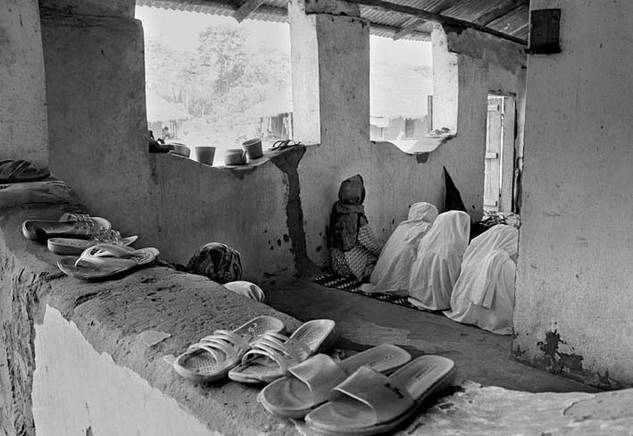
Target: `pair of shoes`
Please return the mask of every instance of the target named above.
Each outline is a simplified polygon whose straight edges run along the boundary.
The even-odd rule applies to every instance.
[[[150,265],[157,258],[159,251],[153,247],[137,249],[122,245],[101,243],[92,246],[84,250],[80,256],[76,259],[68,257],[63,258],[57,262],[58,268],[66,275],[85,280],[100,280],[108,278],[113,278],[140,266]]]
[[[99,217],[92,217],[86,214],[64,213],[58,221],[50,220],[27,220],[22,223],[22,232],[26,239],[47,241],[48,250],[61,255],[71,255],[80,254],[86,249],[99,243],[108,243],[129,246],[139,237],[133,236],[122,238],[118,231],[112,229],[111,223],[106,219]]]
[[[106,219],[99,217],[94,217],[84,214],[79,214],[65,213],[57,221],[53,220],[27,220],[22,223],[22,232],[25,238],[33,240],[46,240],[52,237],[61,236],[68,236],[85,239],[90,237],[97,232],[111,229],[111,223]]]
[[[308,358],[324,345],[327,339],[331,337],[335,322],[327,319],[309,321],[301,325],[289,338],[280,333],[285,329],[283,323],[276,318],[268,316],[259,316],[232,331],[218,330],[211,335],[203,338],[197,343],[192,345],[173,362],[174,370],[182,376],[195,382],[211,382],[227,376],[232,380],[244,383],[267,383],[284,376],[287,372],[288,367],[296,365]]]
[[[290,369],[287,377],[277,380],[264,388],[257,398],[270,413],[283,418],[305,418],[306,426],[315,433],[326,435],[371,435],[392,430],[411,417],[427,397],[450,385],[455,375],[454,361],[438,356],[425,355],[411,361],[410,354],[395,345],[383,344],[355,355],[337,363],[328,356],[319,354]],[[383,374],[401,367],[390,376]]]

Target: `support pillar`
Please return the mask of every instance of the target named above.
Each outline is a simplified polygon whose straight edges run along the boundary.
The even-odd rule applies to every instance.
[[[319,143],[323,146],[340,148],[343,153],[367,146],[369,135],[369,24],[359,17],[350,15],[359,12],[344,2],[331,2],[325,5],[297,0],[289,2],[289,12],[292,55],[294,129],[295,139],[308,143]]]
[[[47,121],[44,76],[44,67],[38,6],[37,0],[6,0],[0,3],[0,160],[9,159],[23,159],[31,161],[40,166],[48,166],[48,144]]]
[[[92,213],[109,218],[122,233],[137,234],[143,228],[142,234],[151,241],[156,234],[157,213],[151,209],[153,191],[148,143],[145,98],[144,42],[141,22],[130,17],[127,9],[106,11],[81,9],[60,9],[64,2],[49,2],[42,9],[42,34],[46,75],[50,145],[50,164],[53,174],[66,182],[80,197]]]

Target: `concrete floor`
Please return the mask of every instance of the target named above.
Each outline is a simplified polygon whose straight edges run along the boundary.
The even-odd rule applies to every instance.
[[[335,347],[342,350],[360,350],[383,343],[393,343],[406,349],[415,357],[422,354],[437,354],[453,359],[456,363],[458,370],[457,382],[471,380],[486,386],[498,386],[510,389],[532,392],[597,392],[594,389],[569,379],[551,374],[515,361],[511,355],[511,337],[493,334],[475,327],[459,324],[441,315],[411,309],[349,292],[324,287],[309,281],[300,280],[292,284],[268,290],[267,303],[276,309],[291,315],[303,321],[319,318],[335,319],[340,337]]]

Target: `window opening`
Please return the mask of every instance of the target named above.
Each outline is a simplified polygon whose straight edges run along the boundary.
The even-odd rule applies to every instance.
[[[257,137],[261,138],[265,149],[279,139],[292,138],[292,104],[289,27],[287,23],[266,22],[248,19],[239,24],[231,17],[137,6],[135,16],[143,22],[145,41],[146,87],[148,125],[155,138],[161,138],[167,143],[183,144],[191,151],[190,157],[195,158],[194,146],[215,146],[214,165],[224,165],[224,150],[241,147],[242,142]]]
[[[375,141],[389,141],[405,151],[409,150],[422,138],[428,134],[430,123],[428,105],[429,97],[433,92],[432,46],[430,41],[398,40],[372,35],[370,39],[370,140]]]

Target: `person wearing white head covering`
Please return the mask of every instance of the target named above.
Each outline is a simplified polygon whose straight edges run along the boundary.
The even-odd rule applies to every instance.
[[[444,310],[449,309],[452,289],[460,274],[462,258],[468,244],[470,229],[470,217],[467,213],[460,211],[449,211],[438,215],[427,234],[420,240],[417,250],[417,256],[410,273],[408,290],[409,302],[419,308],[430,310]]]
[[[515,293],[515,259],[518,253],[518,229],[507,225],[496,225],[472,240],[465,253],[460,276],[454,288],[451,300],[451,310],[444,312],[446,316],[460,323],[472,324],[497,334],[513,334],[513,313]]]
[[[361,286],[362,291],[371,292],[390,293],[398,295],[407,295],[410,271],[417,254],[418,245],[423,236],[427,233],[438,214],[438,210],[434,205],[424,202],[419,202],[412,205],[409,210],[408,219],[400,223],[391,235],[382,250],[375,267],[370,277],[370,283]]]

